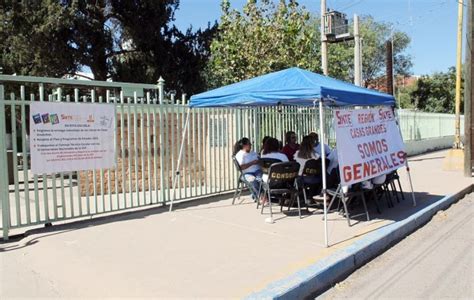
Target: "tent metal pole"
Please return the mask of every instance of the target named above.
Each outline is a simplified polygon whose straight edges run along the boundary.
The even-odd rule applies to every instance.
[[[329,248],[328,237],[327,214],[327,195],[326,188],[327,190],[326,175],[326,156],[324,144],[325,137],[324,124],[324,112],[323,99],[321,98],[319,102],[319,108],[320,134],[321,154],[322,168],[323,172],[322,177],[323,188],[322,193],[323,191],[324,214],[324,222],[325,242],[325,246]]]
[[[187,114],[185,123],[182,135],[182,139],[176,168],[176,171],[173,182],[173,191],[175,190],[178,179],[179,181],[180,175],[180,170],[183,151],[186,134],[188,130],[188,126],[190,113],[190,108],[187,109]],[[172,197],[170,205],[169,212],[171,212],[173,208],[173,204],[177,193],[173,193],[173,197]]]
[[[413,188],[412,178],[411,177],[410,168],[408,163],[408,159],[406,156],[406,159],[405,164],[409,181],[410,185],[410,190],[411,190],[413,206],[415,207],[417,205],[415,196]],[[399,129],[400,135],[402,138],[403,140],[403,136],[401,130],[400,119],[398,113],[398,112],[393,106],[392,108],[393,112],[396,117],[397,123]]]

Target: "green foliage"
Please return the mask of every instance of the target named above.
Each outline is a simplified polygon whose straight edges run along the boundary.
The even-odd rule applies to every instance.
[[[39,1],[27,1],[23,3],[19,1],[0,1],[0,64],[6,74],[16,73],[20,75],[49,76],[60,77],[65,74],[74,73],[78,68],[78,55],[70,42],[70,38],[72,34],[73,16],[68,8],[58,1],[37,0]]]
[[[312,71],[321,73],[320,60],[320,27],[319,18],[310,14],[304,7],[298,5],[296,1],[289,1],[281,0],[277,6],[270,0],[248,1],[241,11],[230,9],[229,0],[223,0],[221,4],[222,8],[222,14],[217,37],[211,44],[211,56],[207,69],[208,79],[211,86],[220,86],[274,71],[290,67],[298,66]],[[375,21],[371,16],[361,18],[360,32],[363,40],[363,79],[367,87],[385,73],[385,43],[391,36],[391,24]],[[354,69],[354,48],[352,41],[328,45],[328,56],[329,76],[352,82]],[[412,65],[410,56],[404,53],[410,41],[409,37],[404,32],[394,31],[394,68],[395,74],[408,74]]]
[[[170,23],[174,20],[174,12],[179,6],[179,0],[139,0],[135,1],[117,0],[80,1],[76,0],[40,0],[38,1],[13,1],[8,6],[4,1],[0,3],[0,37],[2,41],[0,48],[0,65],[4,67],[6,73],[15,73],[23,75],[32,75],[61,77],[66,74],[73,74],[85,66],[89,67],[97,80],[105,80],[109,78],[119,81],[155,83],[161,75],[166,80],[167,88],[190,93],[205,90],[202,72],[209,53],[209,48],[216,26],[194,32],[190,29],[183,33]]]
[[[318,39],[314,26],[317,22],[311,19],[310,15],[304,8],[299,6],[296,1],[281,1],[276,5],[271,1],[267,0],[257,1],[248,1],[241,12],[230,9],[230,4],[228,0],[223,0],[222,5],[222,13],[218,36],[211,44],[211,56],[208,67],[208,79],[211,86],[219,86],[250,78],[273,71],[295,66],[315,71],[320,71],[319,53],[314,41]]]
[[[456,71],[454,67],[452,67],[446,72],[439,72],[429,76],[427,75],[422,76],[417,82],[415,89],[410,94],[412,104],[417,108],[423,111],[429,112],[448,113],[455,113],[455,97],[456,75]],[[463,105],[461,102],[461,113],[463,110]],[[462,96],[462,89],[461,94]]]

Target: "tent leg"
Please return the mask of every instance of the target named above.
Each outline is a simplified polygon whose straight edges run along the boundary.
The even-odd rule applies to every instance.
[[[414,192],[413,187],[411,176],[410,169],[408,165],[408,159],[406,162],[406,168],[409,180],[412,197],[413,205],[415,207],[417,205],[415,196]]]
[[[406,158],[405,165],[407,172],[409,180],[411,193],[412,195],[413,206],[416,206],[416,200],[413,188],[413,184],[412,182],[410,170],[408,162],[408,158]],[[403,140],[403,137],[400,126],[400,120],[397,112],[395,108],[393,107],[392,107],[395,117],[396,115],[397,124],[399,129],[400,135],[402,138]]]
[[[190,108],[187,109],[187,114],[185,124],[182,135],[182,139],[179,153],[178,158],[176,170],[176,173],[174,177],[173,184],[173,191],[175,190],[176,186],[177,183],[180,178],[180,168],[182,157],[183,150],[184,146],[185,137],[188,129],[189,118],[190,114]],[[176,194],[174,191],[170,204],[169,212],[171,212],[173,208],[173,204],[176,196]]]
[[[327,214],[327,193],[326,188],[327,190],[326,175],[326,156],[324,144],[325,137],[324,124],[324,111],[323,102],[321,98],[319,102],[320,135],[320,139],[321,147],[321,157],[323,174],[322,175],[323,191],[324,213],[324,222],[325,242],[325,246],[329,248],[328,237]]]

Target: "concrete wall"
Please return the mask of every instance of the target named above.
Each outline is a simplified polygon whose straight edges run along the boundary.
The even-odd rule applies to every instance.
[[[417,140],[405,141],[406,150],[409,156],[425,153],[431,151],[445,149],[452,147],[454,140],[454,136],[446,136],[444,137],[433,138],[423,139]]]

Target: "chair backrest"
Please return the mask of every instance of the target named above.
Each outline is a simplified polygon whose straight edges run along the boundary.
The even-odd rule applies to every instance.
[[[307,161],[306,162],[304,166],[302,175],[305,176],[317,177],[321,177],[322,175],[322,162],[320,158],[318,159],[311,159]],[[327,168],[329,164],[329,160],[327,158],[326,160],[326,168]]]
[[[259,159],[263,173],[268,174],[269,169],[270,167],[271,166],[276,163],[280,163],[281,161],[282,160],[271,158],[261,158]]]
[[[269,171],[268,179],[268,183],[270,187],[292,187],[294,184],[296,178],[297,178],[300,166],[298,162],[279,162],[281,163],[276,163],[270,166]]]
[[[239,173],[242,173],[242,170],[240,165],[235,156],[232,156],[232,160],[234,164],[234,165]]]

